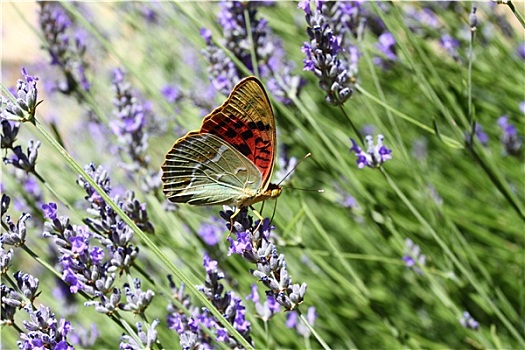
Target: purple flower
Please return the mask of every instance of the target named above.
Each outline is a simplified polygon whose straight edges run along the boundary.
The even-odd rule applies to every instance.
[[[84,285],[80,281],[75,272],[71,269],[68,268],[63,271],[62,278],[70,287],[70,292],[74,294],[78,292],[79,290],[83,290]]]
[[[476,136],[477,136],[480,142],[483,146],[487,146],[488,144],[489,138],[487,134],[485,133],[481,124],[476,124],[475,129]]]
[[[178,101],[181,99],[182,95],[179,89],[176,87],[172,85],[165,85],[161,90],[161,92],[164,97],[169,103],[173,103]]]
[[[438,19],[434,11],[427,7],[421,8],[417,8],[408,4],[405,8],[405,17],[408,27],[414,32],[422,36],[428,35],[428,28],[436,30],[440,28],[440,24]]]
[[[258,17],[257,8],[264,5],[264,2],[222,1],[220,5],[221,9],[218,15],[218,21],[222,29],[223,38],[222,43],[251,72],[268,80],[267,87],[278,100],[286,104],[292,103],[292,97],[298,94],[305,81],[291,73],[295,67],[293,62],[286,59],[284,50],[280,39],[273,34],[266,20]],[[210,31],[204,28],[199,31],[207,44],[207,48],[203,53],[209,63],[208,71],[211,76],[211,82],[215,89],[227,95],[243,74],[223,51],[213,44]],[[254,52],[257,57],[252,57]],[[255,61],[258,66],[253,66]]]
[[[257,303],[259,302],[259,295],[257,290],[257,286],[256,284],[252,284],[251,287],[251,294],[246,297],[247,300],[251,300],[252,302]]]
[[[72,343],[78,345],[83,348],[92,348],[96,341],[99,335],[99,333],[95,324],[96,323],[91,323],[89,328],[85,328],[80,325],[76,326],[71,334],[70,338]]]
[[[203,27],[204,28],[201,28],[199,32],[202,38],[205,40],[206,44],[207,45],[211,45],[212,42],[211,41],[212,34],[211,30],[208,29]]]
[[[0,139],[2,149],[13,149],[14,147],[13,143],[16,141],[17,137],[20,127],[20,123],[11,121],[6,119],[1,119],[2,131]],[[2,118],[5,117],[2,112]]]
[[[306,338],[310,336],[310,329],[305,325],[303,321],[299,319],[297,312],[293,311],[287,314],[286,326],[289,328],[295,328],[298,334]],[[307,316],[307,320],[310,325],[313,326],[316,318],[317,318],[317,313],[316,315],[315,307],[311,306],[308,310]]]
[[[466,328],[474,330],[478,330],[480,326],[478,322],[471,316],[469,312],[465,311],[463,314],[461,319],[460,320],[461,325]]]
[[[77,237],[71,237],[70,239],[71,247],[71,251],[74,253],[83,253],[88,247],[88,245],[86,243],[84,238],[80,236],[75,236]]]
[[[204,242],[209,246],[213,246],[217,244],[221,239],[223,233],[223,229],[216,223],[203,223],[197,232]]]
[[[169,304],[168,309],[169,313],[167,317],[168,328],[176,330],[180,337],[180,345],[184,348],[187,346],[203,348],[213,348],[209,337],[201,328],[206,328],[215,333],[218,341],[222,342],[231,348],[236,348],[240,346],[235,339],[229,336],[226,330],[221,327],[209,310],[192,305],[188,296],[184,294],[184,284],[179,288],[176,287],[170,277],[170,285],[173,291],[173,294],[178,300],[191,314],[191,317],[177,308],[176,304]],[[227,292],[224,287],[219,281],[224,278],[224,274],[217,269],[217,262],[213,260],[205,252],[203,260],[207,276],[204,285],[198,287],[202,292],[224,316],[228,322],[234,326],[248,342],[251,342],[250,331],[250,324],[245,317],[245,307],[241,304],[241,299],[237,297],[231,292]]]
[[[257,289],[257,285],[252,283],[251,290],[251,294],[246,297],[247,300],[251,300],[255,305],[256,311],[259,317],[266,322],[270,319],[276,314],[280,312],[280,304],[276,300],[271,294],[267,295],[267,300],[262,305],[260,302],[259,295]]]
[[[207,253],[205,253],[203,259],[203,266],[204,266],[207,273],[214,272],[218,271],[217,270],[217,265],[218,267],[217,261],[211,259]]]
[[[23,170],[27,173],[35,173],[35,168],[36,162],[38,155],[38,150],[41,144],[40,141],[29,140],[27,150],[27,156],[23,151],[21,146],[15,146],[12,150],[14,154],[11,158],[3,158],[5,164],[12,164],[16,168]]]
[[[345,41],[347,33],[358,35],[360,18],[360,5],[356,2],[349,3],[316,1],[314,9],[311,8],[311,1],[301,1],[298,7],[304,11],[307,24],[307,33],[311,42],[303,43],[302,50],[306,57],[303,61],[305,70],[312,71],[319,80],[319,85],[326,94],[326,101],[333,105],[342,105],[352,95],[352,85],[356,78],[358,54],[354,45],[349,58],[345,53],[344,49],[347,45]]]
[[[55,220],[57,216],[56,217],[57,211],[57,204],[55,203],[50,202],[50,203],[41,205],[44,212],[44,218],[48,218],[52,220]]]
[[[169,314],[167,320],[167,322],[168,328],[177,331],[178,335],[184,333],[185,328],[183,323],[182,322],[182,316],[179,314],[175,313],[173,314]]]
[[[381,34],[378,38],[378,42],[377,46],[380,51],[387,57],[387,59],[394,61],[397,60],[397,56],[395,52],[395,47],[396,41],[393,35],[389,32],[386,32]]]
[[[93,263],[97,265],[98,264],[103,260],[104,256],[104,250],[101,248],[97,246],[96,246],[91,249],[89,254]]]
[[[520,58],[525,60],[525,43],[520,43],[517,47],[516,51],[518,55]]]
[[[122,69],[116,67],[113,71],[112,88],[115,95],[113,101],[114,107],[113,114],[114,118],[110,121],[109,125],[114,134],[118,137],[120,154],[128,157],[131,162],[126,162],[127,170],[136,173],[138,169],[143,168],[147,169],[149,166],[149,156],[147,155],[148,141],[149,136],[147,128],[148,123],[154,123],[153,116],[146,103],[140,103],[137,98],[132,92],[130,84],[125,81],[125,74]]]
[[[24,121],[33,118],[36,111],[36,108],[40,102],[37,102],[38,94],[37,84],[38,78],[28,74],[25,68],[22,68],[22,74],[25,80],[18,79],[16,87],[16,91],[10,91],[15,96],[16,102],[11,101],[11,99],[1,96],[2,105],[6,105],[0,113],[0,117],[11,120],[20,121]],[[24,112],[30,115],[28,118]],[[10,131],[14,133],[14,129]]]
[[[75,33],[71,34],[73,23],[59,3],[40,2],[39,23],[46,44],[45,46],[51,58],[51,65],[59,67],[64,77],[63,81],[56,83],[57,90],[67,95],[74,94],[81,102],[85,97],[79,90],[89,91],[91,86],[86,75],[87,62],[84,56],[87,51],[86,44],[86,32],[81,30]]]
[[[345,195],[343,200],[341,204],[345,207],[351,209],[357,208],[358,206],[357,200],[352,196],[348,195]]]
[[[426,255],[421,254],[420,247],[414,243],[411,239],[407,238],[405,241],[405,246],[404,250],[405,254],[402,259],[405,263],[406,267],[411,268],[418,273],[422,273],[422,270],[417,266],[424,266],[426,262]]]
[[[296,311],[292,311],[286,314],[286,326],[289,328],[295,328],[297,324],[298,316],[297,312]]]
[[[245,251],[249,251],[253,249],[252,248],[250,237],[248,232],[239,232],[235,240],[233,238],[229,237],[228,238],[229,243],[230,241],[230,246],[228,251],[228,255],[234,254],[238,254],[242,255]]]
[[[459,41],[448,34],[443,34],[440,39],[440,44],[443,49],[453,58],[456,60],[459,60],[458,47],[459,49]]]
[[[374,146],[372,136],[366,136],[366,141],[368,145],[367,152],[364,152],[357,144],[355,140],[351,139],[352,145],[353,146],[349,149],[354,152],[357,158],[357,164],[360,169],[366,166],[373,168],[376,168],[380,166],[386,161],[392,158],[391,154],[392,150],[383,145],[384,136],[380,134],[377,137],[377,142]]]
[[[383,57],[374,57],[373,60],[374,63],[384,69],[389,69],[393,62],[397,61],[397,55],[395,51],[395,45],[396,41],[393,35],[389,32],[383,32],[378,38],[378,42],[376,46],[379,51],[381,52]]]
[[[307,14],[305,15],[311,15],[310,4],[310,0],[301,0],[298,4],[298,6],[297,7],[302,10]]]
[[[518,134],[518,130],[513,124],[509,123],[507,115],[502,115],[498,120],[498,124],[503,132],[500,138],[500,140],[504,147],[504,155],[511,155],[519,158],[522,157],[523,143],[523,137]]]
[[[256,269],[250,270],[251,274],[261,282],[264,286],[268,288],[265,292],[267,296],[271,296],[288,311],[294,309],[303,302],[306,292],[307,287],[306,283],[300,284],[292,284],[292,280],[287,271],[285,258],[283,254],[278,254],[277,248],[270,240],[270,231],[274,229],[270,224],[269,219],[265,218],[262,223],[257,222],[253,223],[252,218],[247,216],[247,209],[245,208],[236,215],[232,226],[231,219],[234,212],[231,208],[224,206],[224,211],[220,212],[221,217],[228,222],[227,226],[235,236],[235,238],[229,237],[230,244],[229,255],[233,253],[241,255],[245,260],[256,265]]]

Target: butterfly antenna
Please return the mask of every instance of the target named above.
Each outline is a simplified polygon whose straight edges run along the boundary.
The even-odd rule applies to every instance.
[[[300,188],[288,185],[284,186],[283,187],[291,189],[303,191],[307,192],[311,192],[324,193],[324,189],[308,189]]]
[[[284,182],[285,179],[290,176],[301,163],[312,155],[311,153],[307,153],[302,159],[297,162],[297,163],[284,177],[277,185],[280,186],[282,182]]]

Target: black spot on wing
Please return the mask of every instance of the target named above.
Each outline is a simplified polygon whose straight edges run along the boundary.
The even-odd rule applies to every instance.
[[[248,129],[249,130],[246,130],[241,133],[241,137],[244,139],[248,139],[253,137],[254,135],[252,131]]]

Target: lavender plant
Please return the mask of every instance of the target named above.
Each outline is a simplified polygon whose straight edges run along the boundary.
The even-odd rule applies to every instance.
[[[283,306],[285,310],[295,310],[303,301],[306,293],[307,283],[297,284],[292,284],[292,279],[288,272],[284,254],[279,254],[276,247],[270,240],[270,231],[275,228],[271,226],[268,218],[264,219],[262,223],[257,222],[253,223],[252,217],[248,216],[246,208],[236,215],[234,222],[230,221],[234,212],[230,207],[226,207],[220,213],[221,217],[228,222],[227,226],[229,230],[235,234],[235,239],[230,237],[228,239],[230,246],[228,254],[237,254],[243,257],[247,261],[256,265],[256,269],[251,269],[250,272],[256,278],[268,289],[265,291],[266,295],[274,298],[276,302]]]
[[[222,30],[223,37],[221,43],[243,65],[251,72],[262,77],[267,80],[267,86],[277,100],[285,104],[290,104],[292,96],[299,95],[301,89],[305,82],[299,77],[292,74],[295,64],[287,59],[280,39],[273,33],[266,20],[258,17],[258,8],[267,4],[262,2],[223,1],[220,3],[221,9],[217,18]],[[226,95],[240,79],[244,75],[228,55],[213,42],[210,30],[203,28],[200,32],[208,47],[203,52],[210,65],[208,71],[211,76],[211,81],[216,90]]]
[[[3,230],[0,239],[0,254],[2,281],[0,285],[2,327],[9,326],[16,327],[20,332],[20,337],[17,343],[19,349],[49,348],[54,349],[73,349],[68,340],[68,336],[71,331],[71,324],[63,317],[57,320],[50,307],[43,304],[38,305],[37,298],[40,294],[39,287],[39,279],[28,273],[18,271],[13,274],[14,282],[8,275],[14,256],[14,249],[5,250],[4,246],[25,247],[27,230],[26,221],[30,219],[30,215],[23,213],[15,226],[12,222],[9,215],[3,216],[9,208],[10,197],[3,193],[1,220]],[[20,329],[16,323],[15,318],[15,313],[23,313],[25,318],[22,322],[24,330]]]
[[[353,90],[352,86],[356,79],[357,69],[357,63],[359,55],[355,46],[342,46],[349,43],[345,39],[347,35],[357,37],[361,29],[360,10],[361,5],[357,2],[334,2],[316,1],[313,10],[311,0],[300,1],[298,6],[304,11],[307,24],[307,32],[311,42],[304,43],[302,50],[305,54],[304,70],[312,71],[319,80],[319,86],[326,94],[326,101],[333,105],[342,105],[351,97]]]
[[[55,82],[55,89],[66,95],[75,95],[79,101],[84,101],[83,92],[90,92],[91,84],[87,78],[86,71],[89,67],[85,56],[87,51],[86,42],[86,32],[73,29],[73,24],[69,16],[59,3],[43,1],[39,3],[40,7],[39,16],[39,25],[45,41],[45,48],[48,52],[51,58],[50,64],[59,68],[63,75],[64,80]]]
[[[185,349],[196,348],[208,348],[216,346],[217,342],[223,343],[230,348],[237,348],[241,346],[218,321],[206,308],[200,308],[191,304],[190,298],[184,292],[185,288],[183,283],[178,289],[170,277],[170,286],[177,302],[168,305],[167,323],[169,328],[176,331],[180,336],[180,346]],[[250,330],[250,322],[245,319],[246,308],[242,304],[242,300],[232,292],[225,291],[225,287],[219,281],[225,278],[224,273],[219,270],[217,261],[212,260],[205,252],[203,262],[207,275],[205,284],[198,288],[225,317],[227,321],[235,327],[247,341],[251,343]]]

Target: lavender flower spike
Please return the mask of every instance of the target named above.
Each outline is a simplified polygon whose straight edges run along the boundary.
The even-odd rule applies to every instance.
[[[358,168],[362,168],[366,166],[371,168],[375,168],[379,167],[386,161],[392,158],[391,154],[392,150],[383,145],[384,136],[380,134],[377,137],[377,144],[374,145],[372,136],[366,136],[366,141],[368,145],[367,151],[365,152],[358,146],[355,140],[351,139],[352,144],[351,151],[355,152],[357,159]]]
[[[342,105],[349,99],[353,91],[352,84],[355,79],[354,75],[357,71],[357,63],[358,55],[353,48],[349,57],[344,57],[345,32],[357,34],[359,6],[357,2],[351,5],[347,3],[335,2],[316,1],[312,10],[310,0],[300,1],[298,7],[305,12],[305,18],[308,25],[307,32],[311,42],[304,43],[302,49],[306,57],[303,61],[305,70],[312,71],[319,80],[319,85],[326,94],[326,101],[333,105]]]
[[[270,240],[270,231],[274,229],[267,218],[263,220],[262,225],[259,222],[253,223],[251,217],[248,217],[246,207],[235,218],[233,225],[227,224],[235,235],[237,239],[228,238],[230,243],[229,256],[233,253],[241,255],[245,260],[256,265],[256,269],[250,269],[251,274],[261,282],[267,288],[266,295],[274,298],[276,302],[283,306],[287,311],[296,309],[303,302],[306,292],[307,287],[306,283],[298,284],[292,284],[292,280],[288,272],[284,255],[278,253],[276,246]],[[220,213],[221,217],[229,222],[233,212],[230,208],[225,206],[225,211]]]
[[[463,314],[461,319],[460,320],[461,325],[466,328],[474,330],[478,330],[480,326],[478,322],[471,316],[469,312],[465,311]]]
[[[522,157],[523,143],[523,137],[519,135],[516,127],[508,121],[508,115],[504,115],[497,119],[498,124],[502,130],[503,134],[501,135],[500,140],[504,148],[504,155],[511,155],[517,157]]]
[[[291,104],[293,96],[298,94],[304,83],[303,79],[291,73],[295,66],[293,62],[286,59],[284,50],[280,39],[273,33],[266,20],[257,16],[257,8],[266,5],[266,2],[258,1],[220,1],[221,10],[218,15],[218,21],[223,30],[223,45],[234,54],[237,59],[252,72],[267,80],[267,86],[277,100],[285,104]],[[211,77],[211,81],[215,89],[227,95],[231,89],[243,74],[223,51],[215,46],[211,39],[211,32],[204,27],[200,32],[208,47],[203,53],[210,65],[208,69]],[[247,18],[244,13],[248,13]]]
[[[37,102],[38,95],[37,84],[38,78],[29,75],[24,67],[22,70],[22,74],[26,81],[19,79],[16,86],[16,94],[14,94],[16,99],[15,103],[8,98],[1,96],[1,102],[2,106],[5,105],[5,109],[0,112],[0,117],[4,119],[23,122],[33,119],[36,111],[36,108],[40,102]],[[26,112],[29,116],[29,119],[26,114]]]

